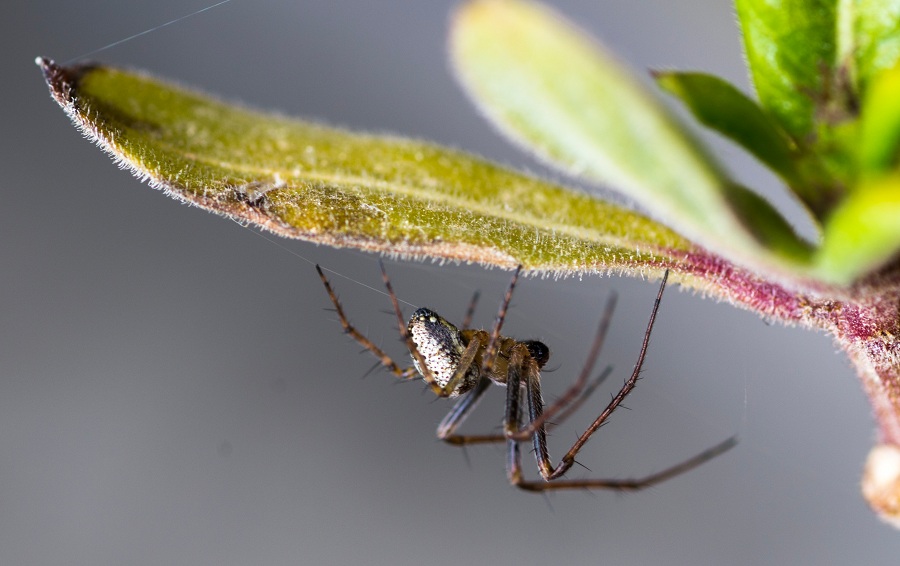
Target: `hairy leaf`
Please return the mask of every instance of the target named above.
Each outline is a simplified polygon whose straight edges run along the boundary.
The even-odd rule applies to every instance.
[[[477,103],[504,132],[548,161],[568,171],[600,181],[628,194],[686,236],[738,262],[751,264],[765,269],[788,256],[794,261],[797,238],[791,233],[787,242],[778,239],[767,241],[780,258],[754,238],[756,214],[746,214],[731,204],[741,199],[731,194],[735,187],[705,152],[654,96],[608,53],[577,28],[546,7],[530,2],[503,0],[481,0],[468,3],[456,14],[451,33],[451,54],[457,73]]]
[[[522,264],[526,269],[565,274],[612,269],[655,272],[674,255],[695,252],[696,248],[671,230],[640,215],[582,193],[496,166],[473,156],[420,141],[352,133],[227,104],[142,74],[100,66],[60,67],[43,58],[41,64],[53,95],[76,124],[122,165],[178,199],[264,227],[280,235],[331,245],[381,251],[401,256],[466,261],[506,267]]]

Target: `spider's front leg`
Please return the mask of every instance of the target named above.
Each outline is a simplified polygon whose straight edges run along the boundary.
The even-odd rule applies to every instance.
[[[349,321],[344,312],[342,306],[329,282],[320,266],[316,265],[316,269],[325,287],[329,297],[333,304],[345,333],[349,335],[361,345],[379,359],[382,365],[398,378],[406,380],[412,379],[418,376],[418,373],[414,367],[402,368],[388,355],[354,327]]]
[[[406,380],[422,377],[437,395],[443,397],[455,396],[469,373],[469,369],[479,351],[480,342],[473,342],[467,346],[458,345],[458,358],[453,361],[453,366],[449,368],[449,374],[438,379],[432,370],[433,364],[428,361],[414,342],[410,334],[410,328],[414,325],[429,322],[434,323],[440,321],[447,324],[456,333],[456,329],[426,309],[419,309],[410,320],[409,327],[404,323],[398,300],[382,263],[382,273],[385,286],[397,317],[401,336],[407,345],[415,362],[415,367],[403,368],[350,323],[330,283],[320,266],[316,264],[316,269],[336,310],[344,331],[379,359],[380,363],[398,378]]]

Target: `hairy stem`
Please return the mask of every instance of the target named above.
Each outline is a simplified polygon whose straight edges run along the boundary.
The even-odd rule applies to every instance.
[[[878,443],[872,450],[867,461],[862,482],[863,494],[882,519],[900,528],[900,263],[845,290],[806,288],[802,291],[794,291],[789,285],[771,282],[703,251],[684,255],[681,264],[674,268],[675,278],[690,286],[771,319],[829,332],[846,353],[855,367],[871,404],[878,427]]]

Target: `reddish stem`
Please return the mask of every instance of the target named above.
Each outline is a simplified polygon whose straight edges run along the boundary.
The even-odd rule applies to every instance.
[[[874,410],[878,423],[881,442],[900,446],[900,264],[847,289],[836,290],[823,287],[812,290],[794,291],[784,284],[772,282],[709,253],[700,251],[676,255],[679,263],[659,266],[670,268],[681,276],[686,284],[703,292],[725,299],[738,306],[755,312],[767,318],[827,331],[833,336],[855,366]]]

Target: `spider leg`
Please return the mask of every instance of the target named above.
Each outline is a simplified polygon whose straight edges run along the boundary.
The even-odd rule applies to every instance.
[[[522,474],[519,441],[513,435],[519,430],[521,418],[521,402],[520,398],[521,390],[522,372],[525,362],[536,366],[532,359],[523,353],[520,345],[516,345],[510,352],[509,367],[507,379],[507,394],[505,411],[504,428],[507,438],[507,476],[511,484],[518,486],[527,483]],[[543,426],[538,428],[533,437],[536,448],[541,442],[545,443],[543,453],[546,454],[546,445],[545,430]]]
[[[638,356],[632,373],[606,407],[594,421],[582,434],[563,457],[551,474],[544,476],[548,480],[560,478],[574,463],[576,455],[590,438],[608,419],[615,410],[633,390],[637,383],[646,355],[652,330],[661,301],[668,274],[666,270],[661,283],[651,313]],[[525,384],[539,389],[539,376],[536,376]]]
[[[480,294],[478,291],[475,291],[467,309],[467,310],[460,328],[464,329],[472,327],[471,324]]]
[[[479,340],[472,339],[461,356],[457,367],[454,374],[444,386],[437,385],[440,390],[439,395],[445,397],[450,395],[464,379],[469,371],[472,364],[479,351]]]
[[[506,439],[506,435],[455,435],[455,431],[465,420],[478,403],[490,384],[490,380],[486,376],[490,374],[491,368],[499,349],[500,333],[512,295],[522,267],[520,264],[514,272],[502,301],[482,358],[481,377],[473,390],[457,402],[440,424],[437,431],[438,438],[450,444],[463,445],[500,442]],[[472,338],[453,377],[447,386],[462,379],[469,368],[477,351],[477,346],[483,343],[483,339]],[[468,309],[462,327],[469,327],[479,295],[476,291]],[[471,351],[472,357],[467,356]]]
[[[512,294],[522,269],[522,265],[518,265],[511,279],[497,314],[482,361],[481,375],[489,375],[495,358],[498,352],[500,343],[500,332],[511,300]]]
[[[737,437],[733,436],[718,444],[694,456],[668,468],[641,478],[609,479],[562,480],[551,482],[522,480],[520,473],[517,481],[510,480],[517,487],[527,491],[542,492],[566,489],[607,489],[621,491],[637,491],[654,486],[696,468],[726,452],[737,444]]]
[[[553,481],[564,475],[573,464],[577,454],[590,437],[609,417],[635,387],[646,353],[653,324],[659,307],[666,278],[666,273],[657,296],[634,370],[629,378],[603,411],[579,438],[554,468],[550,459],[546,442],[545,422],[540,385],[540,372],[536,363],[517,348],[510,354],[505,429],[508,439],[508,476],[511,483],[522,489],[533,491],[586,488],[629,490],[643,489],[688,471],[725,452],[736,444],[736,438],[732,437],[680,463],[645,477],[629,479],[596,479]],[[519,396],[520,385],[524,377],[530,420],[534,429],[532,439],[539,470],[544,481],[528,481],[523,479],[517,435],[521,422]]]
[[[489,379],[483,377],[473,390],[459,400],[441,422],[437,430],[437,437],[447,443],[459,446],[475,444],[494,443],[506,440],[507,436],[503,434],[461,435],[454,434],[455,430],[460,426],[475,408],[484,394],[491,384]],[[607,367],[571,404],[558,414],[554,423],[545,423],[548,430],[562,423],[575,412],[611,372],[611,367]]]
[[[414,367],[402,368],[389,356],[369,339],[355,328],[349,321],[344,312],[342,306],[329,282],[320,266],[316,264],[316,269],[336,310],[345,333],[349,335],[361,345],[379,359],[381,364],[397,377],[406,380],[416,377],[417,373]]]
[[[560,425],[569,417],[581,407],[581,406],[612,372],[612,366],[607,366],[584,390],[579,393],[578,397],[562,410],[554,417],[552,422],[547,422],[547,414],[549,410],[545,411],[544,416],[545,425],[548,430]],[[533,427],[535,423],[530,423],[528,427]]]
[[[463,445],[500,442],[508,438],[507,434],[467,435],[455,435],[455,431],[465,420],[478,403],[490,384],[490,380],[483,376],[474,390],[458,401],[451,411],[444,417],[437,430],[437,437],[450,444]],[[602,344],[611,319],[616,297],[612,295],[609,300],[593,347],[589,365],[587,364],[579,379],[552,408],[553,413],[547,416],[559,415],[558,424],[570,416],[609,374],[609,367],[587,388],[583,388]],[[492,333],[488,339],[486,351],[491,352],[492,348],[495,356],[501,328],[522,266],[519,266],[514,273],[500,306]],[[469,327],[479,294],[476,292],[467,311],[462,328]],[[465,355],[453,379],[461,378],[471,362]],[[488,360],[486,354],[481,376],[488,374],[492,360]],[[544,423],[548,417],[544,417],[534,428]],[[533,434],[533,430],[524,434],[524,439]],[[469,348],[477,341],[473,339]]]
[[[532,418],[528,425],[514,433],[512,437],[518,440],[525,440],[534,434],[536,430],[562,411],[567,418],[587,397],[581,395],[589,377],[592,372],[608,331],[616,303],[617,298],[616,294],[611,294],[608,300],[596,334],[587,359],[578,378],[561,397],[536,418]],[[591,393],[597,385],[593,385],[586,393]],[[662,284],[665,285],[665,276]],[[601,374],[601,380],[605,376]]]
[[[459,400],[441,422],[437,430],[437,437],[447,443],[458,446],[500,442],[506,440],[506,436],[502,434],[484,435],[458,435],[454,432],[466,419],[475,408],[481,399],[484,393],[491,386],[491,381],[486,377],[482,377],[474,388],[467,394]]]

